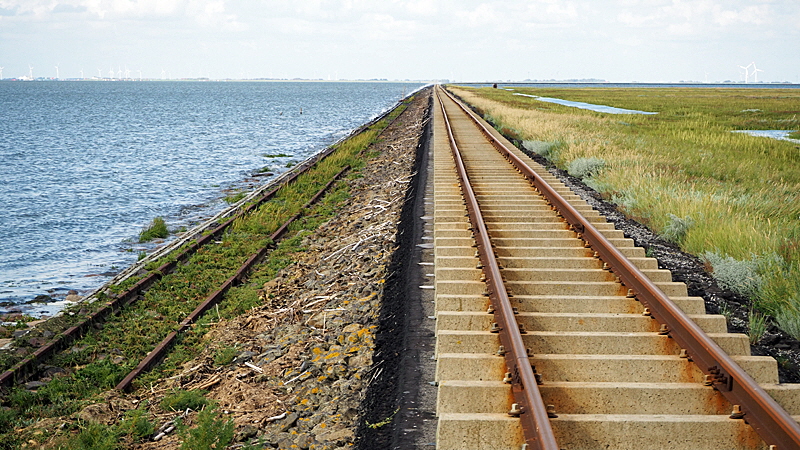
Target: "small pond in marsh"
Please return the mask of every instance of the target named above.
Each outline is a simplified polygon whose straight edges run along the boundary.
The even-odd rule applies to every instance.
[[[578,102],[555,98],[543,97],[532,95],[519,93],[515,93],[511,95],[515,95],[533,98],[540,101],[559,104],[567,106],[590,110],[598,112],[614,114],[643,114],[648,115],[659,114],[656,112],[649,112],[634,110],[612,107],[612,106],[592,104],[583,102]]]
[[[748,134],[752,136],[772,138],[773,139],[784,140],[800,144],[800,139],[795,139],[788,137],[788,136],[797,130],[735,130],[732,132],[743,133]]]

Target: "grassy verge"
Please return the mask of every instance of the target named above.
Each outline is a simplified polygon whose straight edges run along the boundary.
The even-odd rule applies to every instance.
[[[34,390],[17,387],[3,393],[0,411],[0,448],[35,447],[44,442],[56,443],[57,448],[124,448],[142,439],[152,427],[144,409],[129,413],[136,417],[110,425],[89,424],[75,419],[86,406],[105,402],[107,394],[140,360],[213,290],[231,275],[252,254],[269,242],[268,237],[282,223],[301,209],[302,205],[344,167],[349,165],[356,171],[364,165],[371,154],[362,154],[394,117],[404,110],[404,104],[387,118],[359,134],[339,144],[334,152],[290,184],[283,187],[273,199],[248,216],[240,218],[217,243],[204,247],[147,291],[140,300],[75,343],[71,349],[55,357],[49,363],[53,373],[45,383]],[[252,274],[248,283],[231,290],[217,310],[203,317],[191,331],[181,337],[162,365],[138,380],[138,386],[146,386],[160,377],[170,375],[204,349],[203,331],[210,321],[237,316],[258,304],[257,290],[279,270],[292,262],[292,254],[303,250],[300,244],[303,236],[334,215],[348,195],[347,182],[337,183],[322,200],[290,227],[290,233]],[[186,431],[186,441],[211,439],[229,426],[210,412],[199,421],[211,431]],[[166,261],[162,260],[150,265],[156,268]],[[53,441],[54,434],[60,437]]]
[[[615,115],[598,113],[544,102],[496,89],[457,88],[453,90],[476,108],[507,134],[560,167],[578,176],[629,215],[692,253],[704,257],[718,280],[725,287],[750,297],[760,310],[774,317],[782,328],[800,339],[800,148],[794,143],[730,132],[747,129],[771,129],[796,130],[800,125],[800,91],[792,89],[602,89],[554,89],[518,88],[515,92],[659,113],[655,115]]]

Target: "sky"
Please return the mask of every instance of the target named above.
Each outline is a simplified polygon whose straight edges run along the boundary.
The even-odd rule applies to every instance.
[[[133,78],[283,78],[496,81],[599,79],[615,82],[744,81],[746,65],[749,81],[755,81],[754,68],[759,81],[800,82],[800,0],[513,0],[499,1],[437,0],[0,0],[0,65],[3,77],[57,77],[64,78],[121,75]]]

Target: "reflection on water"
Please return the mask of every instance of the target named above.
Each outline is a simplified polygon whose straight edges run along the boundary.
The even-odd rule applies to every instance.
[[[656,112],[649,112],[634,110],[619,108],[603,105],[599,105],[581,102],[572,101],[555,98],[542,97],[538,96],[519,93],[514,93],[513,95],[528,97],[538,99],[536,100],[547,102],[554,103],[577,108],[590,110],[598,112],[614,114],[647,114],[645,115],[659,114]]]
[[[743,133],[748,134],[752,136],[773,138],[772,139],[784,140],[796,143],[800,143],[800,139],[792,139],[787,136],[795,131],[791,130],[734,130],[733,132]]]

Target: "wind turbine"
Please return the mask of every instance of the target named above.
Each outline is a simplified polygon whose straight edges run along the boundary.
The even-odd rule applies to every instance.
[[[162,67],[161,74],[161,78],[162,80],[165,79],[166,72]]]
[[[59,79],[59,66],[57,65],[55,65],[56,73],[56,79]]]
[[[142,73],[141,69],[138,70],[139,76],[139,81],[142,81]]]
[[[113,66],[110,66],[109,73],[109,78],[113,80],[114,78],[114,73]]]
[[[79,78],[84,79],[84,72],[82,68],[80,71],[81,77]]]
[[[5,68],[0,66],[0,80],[4,79],[3,78],[2,74],[2,70]]]
[[[33,66],[29,64],[29,76],[30,80],[33,80],[33,74],[32,69],[33,71]]]
[[[98,70],[98,78],[100,79],[104,78],[102,76],[102,71],[99,67],[97,70]]]
[[[738,67],[745,70],[744,75],[744,82],[747,83],[749,76],[749,66],[745,67],[746,66],[741,66],[739,65]]]
[[[751,65],[753,66],[753,70],[754,80],[757,84],[758,81],[757,74],[759,72],[763,72],[763,70],[757,68],[754,62],[752,62]]]
[[[124,74],[125,72],[125,79],[129,79],[130,77],[130,71],[127,67],[127,65]]]

